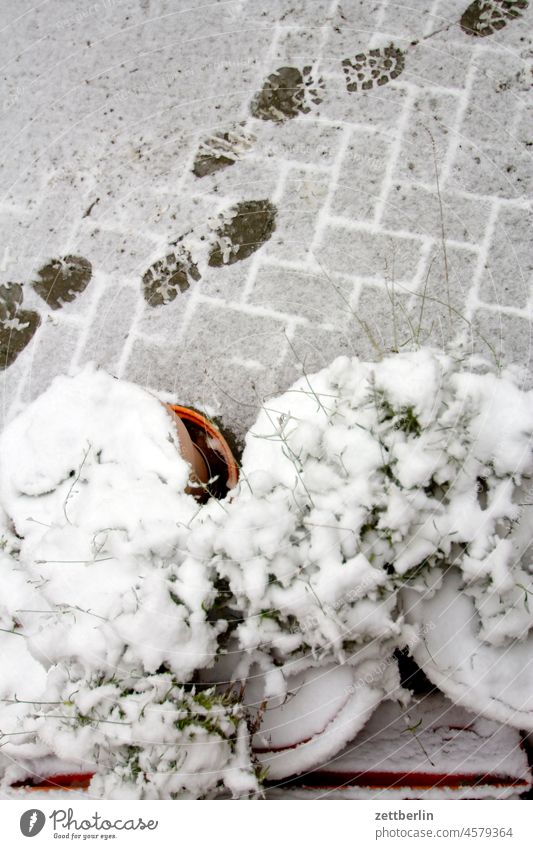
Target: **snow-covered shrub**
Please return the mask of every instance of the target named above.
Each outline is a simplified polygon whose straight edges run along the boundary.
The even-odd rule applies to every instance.
[[[235,645],[250,659],[269,656],[277,667],[289,661],[291,669],[326,661],[359,662],[364,652],[389,651],[391,646],[405,644],[404,621],[398,590],[407,585],[421,593],[434,593],[451,564],[460,569],[463,590],[475,600],[480,639],[500,645],[525,636],[533,625],[533,612],[524,603],[524,587],[532,589],[532,558],[521,561],[511,530],[523,511],[519,504],[523,482],[532,472],[533,397],[502,376],[472,372],[459,359],[424,348],[412,353],[396,354],[374,364],[341,357],[317,374],[303,377],[282,396],[266,402],[246,439],[240,486],[223,505],[209,504],[193,526],[186,545],[197,566],[210,562],[227,588],[228,605],[238,614],[233,630]],[[246,671],[246,660],[241,660],[239,674]]]
[[[88,366],[74,377],[62,377],[12,421],[0,437],[0,503],[5,512],[5,548],[1,562],[0,627],[0,644],[7,659],[0,677],[2,732],[9,734],[10,758],[30,756],[36,751],[91,759],[99,740],[97,791],[110,795],[121,777],[125,786],[128,759],[139,741],[142,776],[123,792],[145,795],[212,793],[221,781],[229,792],[238,787],[238,764],[246,761],[247,732],[236,706],[210,694],[211,706],[207,709],[206,696],[182,689],[202,667],[213,664],[226,623],[217,613],[218,599],[216,575],[200,564],[192,573],[182,556],[191,523],[200,508],[197,501],[185,492],[190,469],[180,455],[178,437],[172,420],[159,400],[143,390]],[[43,705],[44,716],[29,737],[23,734],[26,718],[40,698],[52,702],[60,697],[62,712],[71,711],[72,723],[59,720]],[[127,709],[133,712],[152,702],[155,710],[141,712],[126,735],[107,716]],[[77,700],[92,698],[101,723],[84,722]],[[170,768],[172,747],[187,753],[187,769]],[[163,724],[178,710],[191,720],[190,728]],[[62,674],[65,692],[77,690],[70,705],[65,705],[66,694],[52,695]],[[219,773],[205,776],[210,753]],[[161,719],[161,737],[148,733]]]
[[[209,610],[216,602],[217,591],[206,567],[199,565],[193,577],[180,570],[181,550],[185,547],[190,522],[198,511],[198,502],[185,492],[190,469],[179,453],[179,441],[173,422],[161,403],[146,391],[87,366],[75,377],[58,377],[47,390],[8,425],[0,439],[0,501],[18,537],[18,561],[27,581],[40,588],[41,602],[36,612],[25,616],[25,631],[33,652],[45,666],[67,660],[82,663],[88,673],[119,664],[123,670],[141,667],[150,674],[164,666],[181,680],[188,681],[196,669],[211,662],[217,650],[217,636],[225,624],[210,617]]]
[[[164,407],[146,392],[91,369],[57,381],[7,428],[0,439],[0,501],[13,531],[3,573],[7,590],[24,603],[5,601],[1,613],[10,639],[24,644],[20,652],[38,664],[40,691],[27,700],[61,701],[61,717],[45,707],[43,717],[21,719],[21,746],[32,740],[56,753],[70,751],[99,765],[92,790],[105,795],[126,793],[140,796],[209,795],[221,788],[238,795],[254,792],[255,781],[243,708],[211,693],[195,693],[190,682],[245,681],[250,674],[263,676],[265,697],[283,696],[288,680],[310,668],[338,663],[373,670],[368,688],[371,702],[401,694],[393,650],[421,643],[429,633],[434,648],[441,633],[411,599],[442,598],[450,570],[457,577],[453,592],[470,601],[468,653],[458,673],[463,691],[471,685],[473,646],[487,646],[501,658],[532,641],[533,613],[528,601],[533,591],[526,490],[532,473],[533,393],[521,391],[511,378],[480,370],[448,354],[424,348],[371,363],[341,357],[319,373],[301,378],[283,395],[265,403],[246,439],[240,482],[222,502],[212,499],[202,507],[184,491],[190,470],[178,454],[178,440]],[[491,676],[475,708],[489,716],[498,696],[498,680]],[[186,768],[171,752],[184,744],[187,752]],[[452,672],[439,670],[432,680],[454,680]],[[515,722],[511,705],[496,717]],[[2,689],[7,699],[14,691],[12,682]],[[38,595],[29,600],[22,583]]]
[[[44,742],[61,758],[83,764],[86,770],[96,770],[88,791],[104,798],[172,799],[185,798],[206,798],[224,793],[237,797],[249,797],[258,793],[259,787],[251,759],[249,730],[242,706],[234,694],[219,695],[212,689],[199,691],[193,686],[183,687],[170,673],[121,677],[119,672],[77,679],[77,666],[60,664],[50,671],[42,704],[36,718],[27,717],[25,723],[28,732]]]

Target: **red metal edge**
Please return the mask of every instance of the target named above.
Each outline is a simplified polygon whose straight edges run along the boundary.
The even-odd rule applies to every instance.
[[[330,789],[356,787],[367,787],[372,790],[397,789],[401,787],[408,787],[413,790],[426,790],[445,787],[455,790],[461,787],[471,787],[483,785],[491,787],[520,787],[526,790],[529,786],[528,782],[521,778],[512,778],[502,775],[463,773],[381,772],[369,772],[352,775],[348,773],[318,773],[314,775],[307,774],[303,779],[285,782],[289,786],[298,785],[302,787]],[[18,781],[11,785],[14,788],[22,788],[30,792],[37,791],[66,790],[87,790],[94,773],[89,772],[50,775],[34,784],[28,784],[24,781]]]
[[[512,777],[499,774],[482,773],[478,774],[468,773],[430,773],[401,771],[395,772],[381,772],[369,770],[361,773],[307,773],[303,778],[295,777],[284,782],[284,786],[320,789],[328,789],[358,787],[373,789],[394,789],[407,788],[415,790],[424,790],[447,787],[454,790],[464,787],[486,786],[497,787],[516,787],[525,790],[529,789],[530,785],[525,779]]]
[[[369,771],[357,774],[343,773],[309,773],[302,778],[289,779],[284,781],[285,786],[300,786],[304,788],[328,789],[358,787],[373,789],[396,789],[407,787],[414,790],[423,790],[447,787],[451,789],[479,786],[529,788],[528,781],[503,775],[457,773],[383,772]],[[42,791],[87,789],[94,773],[53,774],[36,782],[19,781],[10,786],[16,789],[23,789],[29,792]]]
[[[29,792],[40,791],[64,790],[87,789],[94,774],[90,772],[84,773],[75,773],[55,774],[45,777],[39,776],[37,781],[28,782],[28,780],[18,781],[10,786],[15,789],[23,789]]]

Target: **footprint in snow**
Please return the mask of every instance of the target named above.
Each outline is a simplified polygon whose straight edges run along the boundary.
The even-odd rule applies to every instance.
[[[37,278],[32,285],[37,294],[54,310],[60,309],[64,304],[72,302],[85,290],[92,277],[92,266],[88,260],[80,256],[68,255],[50,261],[38,271]]]
[[[271,237],[275,227],[277,209],[268,199],[239,202],[221,213],[212,227],[214,234],[209,240],[210,245],[206,263],[213,268],[232,264],[245,259],[254,253]],[[142,280],[144,297],[149,306],[154,307],[163,306],[175,300],[179,293],[184,293],[190,288],[191,280],[196,281],[201,280],[201,273],[184,246],[170,248],[164,258],[153,263],[144,274]]]
[[[19,355],[27,346],[33,337],[41,322],[39,314],[34,311],[21,309],[23,294],[22,286],[15,283],[8,283],[0,286],[0,369],[5,370],[16,360]]]
[[[153,263],[144,274],[142,279],[143,285],[143,294],[146,301],[150,306],[155,307],[165,305],[173,301],[177,297],[178,293],[182,293],[189,289],[191,279],[195,281],[199,280],[201,276],[196,265],[192,260],[189,252],[182,248],[171,250],[161,259]]]
[[[460,23],[461,28],[466,34],[476,37],[486,37],[505,27],[509,21],[521,16],[521,12],[528,7],[528,0],[474,0],[466,9],[461,18]]]
[[[282,123],[301,114],[305,114],[311,111],[313,105],[318,105],[323,101],[324,85],[322,78],[316,79],[313,75],[311,66],[306,66],[302,70],[292,67],[283,67],[270,74],[260,91],[255,95],[250,106],[252,116],[259,119]]]
[[[400,75],[405,68],[405,54],[392,44],[384,48],[371,49],[366,53],[359,53],[353,59],[347,58],[342,61],[342,65],[346,80],[346,87],[349,92],[364,91],[370,90],[377,86],[383,86]]]
[[[274,231],[277,211],[275,206],[268,200],[257,200],[238,203],[220,216],[220,222],[215,231],[216,237],[210,252],[208,262],[209,266],[218,267],[231,264],[247,258],[261,247],[264,243],[270,239]]]
[[[202,140],[197,151],[192,170],[195,175],[200,178],[214,173],[235,164],[252,146],[256,140],[254,135],[245,131],[242,124],[230,129],[214,133]]]

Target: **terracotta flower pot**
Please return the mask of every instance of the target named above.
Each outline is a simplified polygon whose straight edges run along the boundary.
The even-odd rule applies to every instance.
[[[202,414],[193,409],[177,405],[165,405],[173,415],[177,426],[181,450],[184,457],[191,464],[194,476],[200,482],[200,486],[192,484],[187,490],[198,497],[212,495],[221,498],[237,484],[239,474],[238,465],[226,440],[215,425]],[[213,481],[207,487],[208,481]]]
[[[201,495],[204,491],[210,477],[206,462],[202,453],[192,440],[187,429],[182,420],[174,408],[170,404],[165,404],[166,408],[172,416],[177,430],[181,454],[186,461],[191,465],[192,469],[190,477],[191,484],[187,486],[185,491],[189,494],[195,495]]]

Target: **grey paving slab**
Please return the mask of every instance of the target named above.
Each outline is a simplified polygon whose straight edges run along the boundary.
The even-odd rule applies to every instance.
[[[496,225],[497,238],[493,240],[489,251],[480,286],[480,298],[484,301],[498,305],[526,308],[531,296],[531,283],[533,279],[533,259],[531,251],[531,238],[533,230],[533,215],[531,209],[516,208],[511,205],[500,207]]]
[[[524,387],[531,388],[533,384],[531,376],[532,352],[531,322],[529,317],[523,317],[495,310],[479,309],[475,314],[472,331],[472,348],[480,353],[492,364],[496,364],[503,368],[512,366],[517,369]]]

